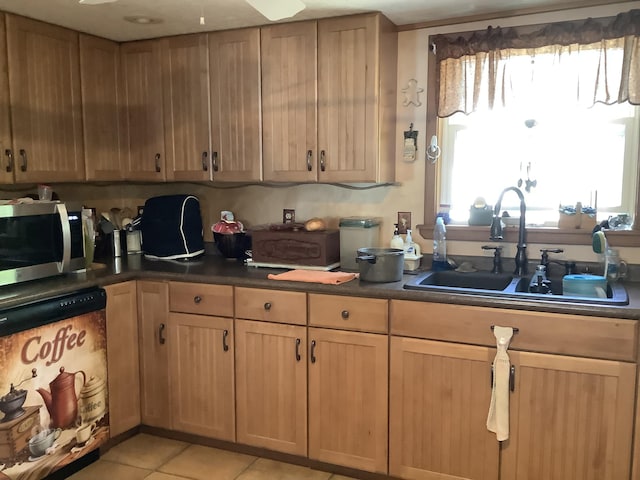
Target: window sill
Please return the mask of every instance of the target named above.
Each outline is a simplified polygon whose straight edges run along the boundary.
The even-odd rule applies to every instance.
[[[568,229],[531,227],[526,229],[527,233],[527,243],[531,243],[551,245],[592,245],[592,230]],[[490,242],[489,235],[490,226],[475,226],[447,225],[447,240]],[[640,247],[640,231],[636,230],[618,231],[605,231],[610,243],[618,247]],[[518,226],[506,226],[503,231],[506,242],[516,243],[518,239]],[[427,225],[417,225],[418,230],[424,239],[433,239],[433,226]]]

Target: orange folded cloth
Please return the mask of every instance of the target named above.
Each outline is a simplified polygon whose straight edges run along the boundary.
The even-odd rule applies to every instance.
[[[319,283],[328,284],[339,284],[347,282],[359,277],[359,273],[336,272],[332,272],[309,270],[304,270],[298,269],[296,270],[292,270],[279,274],[269,274],[267,278],[274,280],[281,280]]]

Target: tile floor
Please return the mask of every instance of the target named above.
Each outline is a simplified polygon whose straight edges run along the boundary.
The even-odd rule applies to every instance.
[[[72,480],[186,480],[355,480],[346,477],[304,467],[219,449],[202,446],[145,434],[139,434],[110,449],[97,461],[68,478]]]

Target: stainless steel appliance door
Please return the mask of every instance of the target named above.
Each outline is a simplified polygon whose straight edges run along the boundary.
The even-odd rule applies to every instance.
[[[0,454],[1,474],[11,479],[41,479],[63,468],[67,469],[82,457],[98,448],[109,436],[106,348],[106,322],[102,288],[23,307],[15,316],[13,311],[0,311],[0,380],[0,410],[4,414],[0,420]],[[67,315],[71,317],[60,319],[56,317]]]

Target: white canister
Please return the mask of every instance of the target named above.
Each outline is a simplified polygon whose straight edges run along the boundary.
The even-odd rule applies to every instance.
[[[82,423],[98,422],[106,414],[107,408],[106,385],[104,380],[95,376],[91,376],[80,391],[79,400],[79,415]]]

